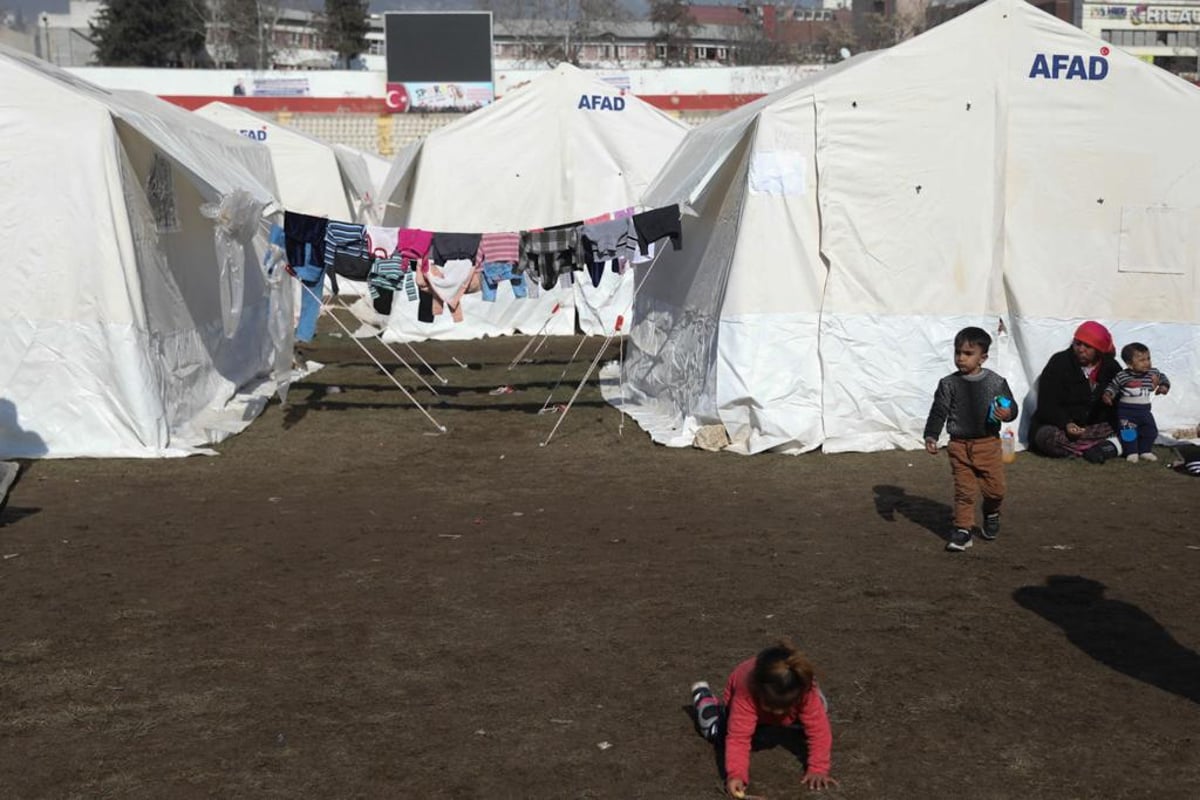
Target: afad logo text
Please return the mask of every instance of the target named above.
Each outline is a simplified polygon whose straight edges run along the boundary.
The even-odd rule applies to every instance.
[[[622,111],[625,109],[625,98],[620,96],[614,97],[599,95],[581,95],[576,109],[597,110]]]
[[[1101,47],[1099,56],[1091,56],[1039,53],[1035,55],[1029,75],[1031,79],[1042,78],[1050,80],[1087,80],[1096,81],[1105,79],[1110,68],[1106,57],[1110,51],[1108,47]]]
[[[259,129],[238,129],[238,133],[250,139],[258,141],[265,141],[267,138],[267,131],[266,127]]]

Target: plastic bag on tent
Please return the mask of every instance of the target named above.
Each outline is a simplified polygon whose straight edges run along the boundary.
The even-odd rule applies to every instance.
[[[268,332],[273,349],[274,359],[272,376],[281,402],[286,403],[289,386],[293,375],[293,312],[294,296],[291,281],[287,279],[285,240],[283,229],[279,224],[263,218],[260,223],[268,244],[261,263],[273,311],[268,320]]]
[[[245,248],[258,230],[259,221],[265,206],[245,190],[236,190],[222,197],[219,204],[207,203],[200,206],[200,214],[215,221],[215,239],[219,270],[219,283],[223,325],[225,337],[232,338],[240,322],[243,305],[245,279],[244,272]]]

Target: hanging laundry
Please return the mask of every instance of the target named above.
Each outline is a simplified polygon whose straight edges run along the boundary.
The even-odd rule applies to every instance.
[[[326,269],[332,269],[334,264],[334,256],[337,252],[366,257],[368,253],[366,240],[365,227],[359,224],[331,221],[326,226],[325,247],[325,265]]]
[[[424,323],[432,323],[435,321],[434,312],[434,295],[429,291],[422,288],[419,292],[417,320]],[[419,276],[421,273],[414,273]]]
[[[296,341],[309,343],[315,336],[317,321],[320,311],[324,280],[324,245],[328,220],[321,218],[285,211],[283,226],[289,271],[302,283],[300,312],[295,333]]]
[[[284,229],[288,263],[293,267],[309,266],[306,262],[305,245],[312,245],[312,266],[324,267],[324,244],[328,219],[293,212],[285,211],[284,220]]]
[[[394,297],[393,291],[379,291],[377,296],[372,296],[372,304],[375,312],[383,316],[390,316]],[[414,286],[414,295],[411,299],[416,300],[415,291]]]
[[[486,233],[481,236],[475,260],[476,266],[481,266],[487,263],[502,263],[515,264],[519,261],[520,238],[519,233]]]
[[[487,302],[495,302],[497,298],[497,291],[499,283],[504,280],[509,280],[513,294],[517,298],[525,298],[529,295],[524,276],[516,272],[515,264],[507,262],[488,262],[483,265],[481,275],[481,299]]]
[[[398,229],[396,244],[394,248],[395,257],[401,261],[401,269],[411,272],[423,268],[427,263],[427,256],[432,240],[433,233],[422,229]],[[393,290],[386,288],[378,283],[372,285],[368,277],[368,290],[372,294],[374,306],[379,313],[390,314]],[[406,293],[411,285],[410,300],[422,300],[421,308],[425,308],[424,298],[418,295],[416,285],[410,281],[406,286]],[[428,320],[423,319],[424,315],[418,314],[421,321],[433,322],[432,307],[432,295],[428,301]]]
[[[460,322],[464,319],[461,310],[461,301],[475,272],[473,261],[465,258],[446,261],[442,266],[432,266],[426,278],[436,298],[450,308],[454,322]],[[435,306],[435,314],[439,313]]]
[[[427,263],[428,255],[431,245],[433,236],[432,232],[420,229],[400,229],[398,237],[396,251],[397,256],[405,260],[418,262],[418,267],[422,267]]]
[[[657,244],[655,243],[650,243],[646,248],[645,255],[639,250],[629,262],[635,264],[651,262],[654,260],[656,254]]]
[[[648,245],[663,238],[669,237],[675,250],[682,250],[682,232],[679,206],[675,204],[670,206],[641,213],[633,216],[632,220],[637,232],[638,239],[642,254],[647,254]]]
[[[599,287],[605,264],[611,261],[629,260],[638,253],[637,234],[630,218],[624,218],[595,224],[585,224],[581,230],[581,238],[583,259],[591,280],[593,287]]]
[[[325,250],[325,267],[331,278],[333,294],[338,294],[336,276],[342,276],[354,280],[365,280],[369,273],[372,259],[367,248],[365,227],[360,224],[330,221],[326,227]]]
[[[434,264],[443,265],[448,261],[465,259],[474,263],[481,239],[481,234],[459,233],[434,233],[429,251],[429,258]]]
[[[369,226],[365,226],[367,248],[369,253],[376,258],[389,258],[397,253],[399,242],[399,228],[376,226]]]
[[[392,292],[402,287],[404,277],[409,273],[409,263],[399,258],[376,259],[371,267],[367,278],[368,290],[372,297],[379,296],[381,290]]]
[[[557,228],[534,232],[522,232],[521,237],[521,249],[518,270],[528,274],[545,289],[553,289],[557,284],[560,276],[568,274],[578,266],[579,234],[580,227],[575,226],[568,228]]]

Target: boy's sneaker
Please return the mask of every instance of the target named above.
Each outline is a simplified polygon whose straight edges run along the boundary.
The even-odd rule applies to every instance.
[[[719,704],[708,683],[704,681],[698,681],[691,686],[691,696],[696,716],[696,722],[702,736],[711,741],[716,735],[720,713]]]
[[[1148,452],[1140,454],[1140,461],[1153,462],[1159,461],[1158,460],[1157,456],[1153,453]]]
[[[948,551],[963,551],[972,546],[972,532],[968,529],[956,528],[951,534],[945,548]]]
[[[1132,463],[1138,463],[1140,459],[1138,454],[1134,453],[1135,454],[1130,454],[1126,456],[1127,462]]]
[[[992,513],[984,515],[984,522],[980,534],[982,538],[988,541],[994,541],[997,537],[1000,531],[1000,513]]]

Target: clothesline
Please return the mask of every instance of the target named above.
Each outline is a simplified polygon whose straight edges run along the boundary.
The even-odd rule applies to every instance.
[[[555,288],[561,280],[570,280],[576,271],[587,271],[594,286],[598,286],[605,268],[623,273],[627,264],[651,259],[656,244],[667,237],[677,251],[683,246],[679,207],[674,205],[638,213],[629,208],[570,224],[518,232],[486,233],[435,232],[416,228],[393,228],[349,223],[287,211],[283,226],[272,229],[272,242],[285,250],[289,271],[309,289],[317,289],[328,275],[337,294],[337,277],[367,282],[375,312],[389,316],[395,292],[400,291],[418,304],[417,320],[429,324],[448,308],[455,322],[462,321],[462,297],[478,291],[484,301],[495,302],[498,284],[508,280],[517,299]],[[313,337],[319,310],[310,294],[302,294],[297,339],[305,343]]]
[[[287,270],[301,283],[301,308],[295,339],[305,343],[313,338],[321,308],[326,275],[338,296],[337,277],[367,281],[376,313],[390,315],[394,292],[401,291],[418,303],[418,320],[431,322],[448,307],[456,322],[462,319],[461,300],[466,293],[480,292],[486,301],[495,301],[497,284],[508,279],[517,298],[532,296],[541,288],[552,289],[575,272],[587,270],[596,287],[607,264],[622,273],[629,262],[649,261],[651,271],[662,253],[654,248],[666,237],[676,251],[682,248],[681,218],[678,204],[634,214],[632,207],[575,223],[522,232],[488,233],[431,232],[422,229],[367,226],[286,211],[283,226],[273,226],[269,237],[276,253],[286,254]],[[543,444],[552,438],[613,338],[622,334],[623,314],[607,337]],[[446,430],[361,342],[357,344],[441,433]],[[434,395],[438,392],[392,348],[384,347]],[[508,368],[513,369],[537,338],[536,334]],[[566,367],[543,407],[543,412],[566,373]],[[561,307],[556,303],[542,329]],[[335,322],[349,332],[334,314]],[[428,364],[409,346],[427,368]],[[447,381],[434,371],[444,385]]]

